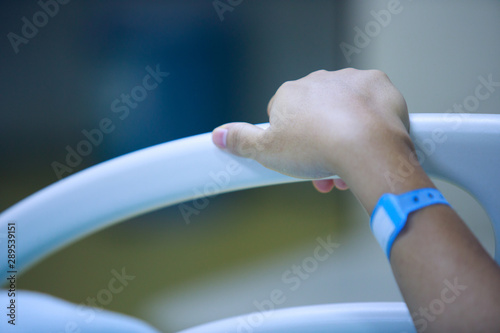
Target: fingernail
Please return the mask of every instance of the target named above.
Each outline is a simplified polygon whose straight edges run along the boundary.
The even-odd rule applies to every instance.
[[[226,143],[228,130],[224,128],[218,127],[220,128],[216,128],[213,132],[212,139],[215,145],[219,147],[220,148],[226,148]]]
[[[347,185],[342,179],[338,178],[340,179],[335,179],[335,181],[336,185],[342,187],[340,188],[347,189],[348,187]]]

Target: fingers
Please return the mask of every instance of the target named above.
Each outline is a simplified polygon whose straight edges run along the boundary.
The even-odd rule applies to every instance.
[[[334,183],[336,188],[340,190],[347,190],[349,188],[348,186],[342,179],[338,178],[339,179],[334,179]]]
[[[212,139],[215,145],[220,148],[228,151],[238,156],[240,156],[255,159],[260,148],[259,141],[262,137],[264,133],[264,130],[254,125],[246,123],[229,123],[216,128],[212,133]]]
[[[312,181],[314,187],[321,193],[328,193],[335,187],[340,190],[347,190],[348,188],[347,184],[341,179],[323,179],[319,180],[316,180]]]
[[[314,180],[312,181],[313,185],[316,189],[318,191],[321,193],[327,193],[331,191],[334,187],[334,180],[332,179],[323,179],[319,180]]]

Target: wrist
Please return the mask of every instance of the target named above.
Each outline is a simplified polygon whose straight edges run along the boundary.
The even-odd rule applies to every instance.
[[[370,184],[365,184],[364,189],[363,188],[358,191],[354,190],[358,198],[370,216],[372,213],[373,209],[381,196],[387,193],[400,194],[423,188],[434,188],[436,187],[420,166],[410,175],[406,177],[402,177],[396,181],[388,179],[384,177],[379,177],[370,181]]]
[[[351,163],[352,167],[348,168],[346,172],[339,172],[339,176],[345,181],[369,214],[371,215],[373,209],[380,198],[383,194],[388,193],[399,194],[422,188],[435,188],[435,186],[418,162],[413,144],[408,135],[401,137],[396,137],[393,135],[390,140],[383,140],[378,144],[370,144],[371,150],[366,150],[361,158],[357,158],[356,163]],[[383,149],[376,149],[376,147],[383,147]]]
[[[413,212],[423,209],[428,206],[440,204],[449,205],[441,193],[436,188],[422,188],[399,194],[395,194],[387,193],[382,196],[375,207],[371,215],[370,225],[375,236],[389,259],[393,243],[401,231],[406,225],[409,215]]]

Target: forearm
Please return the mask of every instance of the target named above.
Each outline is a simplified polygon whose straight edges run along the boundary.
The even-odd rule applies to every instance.
[[[498,316],[500,312],[500,268],[489,256],[460,218],[451,207],[444,205],[432,205],[410,214],[406,225],[394,242],[391,253],[391,266],[403,296],[414,319],[416,327],[419,331],[432,332],[443,332],[498,331],[500,327]],[[362,193],[358,196],[369,213],[383,193],[402,193],[421,188],[435,186],[420,166],[416,166],[397,182],[388,183],[384,177],[370,175],[369,167],[358,180],[355,185],[364,184],[364,188],[356,187],[352,191]],[[389,167],[386,171],[397,174],[402,158],[399,162]]]
[[[456,332],[486,332],[499,331],[500,327],[500,272],[498,266],[485,251],[460,218],[448,205],[433,205],[410,214],[405,227],[394,243],[391,254],[391,265],[396,279],[407,304],[414,318],[417,329],[435,332],[451,331]]]

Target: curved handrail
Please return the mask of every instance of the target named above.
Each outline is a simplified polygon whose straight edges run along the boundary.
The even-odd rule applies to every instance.
[[[317,333],[351,333],[368,332],[399,333],[403,332],[410,333],[417,333],[410,314],[404,302],[378,302],[376,303],[347,303],[316,305],[282,309],[271,310],[264,312],[256,312],[212,322],[184,330],[178,333],[209,333],[232,332],[273,333],[283,332],[292,333],[312,332]]]
[[[56,250],[91,233],[134,216],[160,208],[207,195],[211,195],[243,189],[282,183],[290,183],[304,180],[289,177],[267,169],[254,161],[234,156],[218,149],[212,144],[210,132],[158,145],[121,156],[74,174],[43,189],[21,201],[0,214],[0,230],[6,230],[9,222],[15,221],[18,227],[17,237],[22,240],[23,246],[17,249],[17,270],[21,271]],[[424,169],[431,174],[447,179],[469,191],[483,206],[491,218],[496,235],[500,232],[500,205],[495,205],[495,190],[500,188],[500,177],[497,171],[500,164],[500,115],[428,114],[411,114],[411,137],[417,145]],[[7,275],[7,263],[3,260],[0,264],[2,280]],[[496,237],[496,259],[500,258],[499,237]]]

